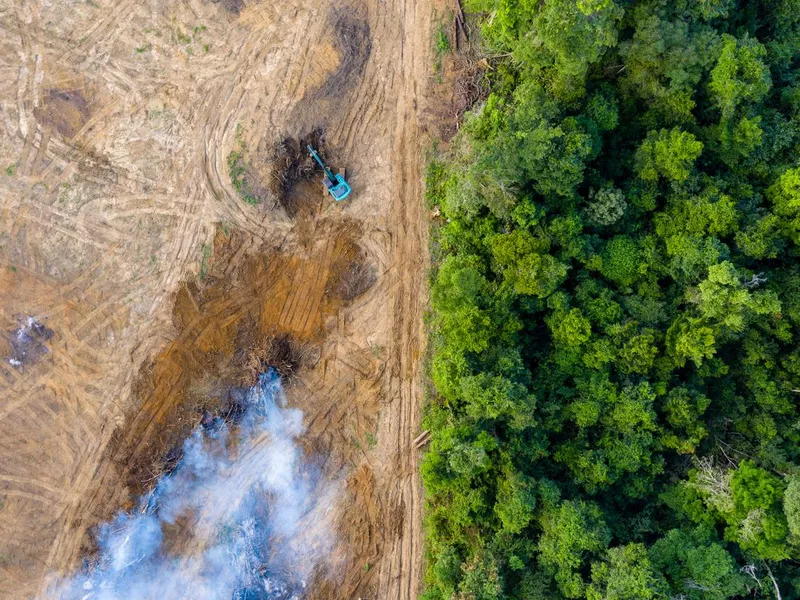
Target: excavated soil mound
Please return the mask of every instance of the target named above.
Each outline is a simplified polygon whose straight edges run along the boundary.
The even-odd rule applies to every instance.
[[[65,138],[72,138],[77,134],[87,121],[91,113],[89,102],[80,90],[69,90],[63,91],[52,89],[47,92],[42,106],[34,110],[34,114],[41,123],[53,127]]]
[[[317,151],[328,167],[335,172],[333,163],[329,161],[331,153],[327,150],[323,130],[317,129],[308,134],[297,138],[286,137],[276,144],[269,159],[273,166],[273,174],[270,190],[271,195],[291,219],[313,216],[319,207],[320,201],[328,198],[321,181],[325,175],[307,149],[309,145]]]

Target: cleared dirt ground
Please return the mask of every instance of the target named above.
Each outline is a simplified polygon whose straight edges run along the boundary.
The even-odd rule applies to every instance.
[[[345,478],[343,500],[337,512],[337,569],[316,588],[319,598],[410,599],[417,597],[421,567],[421,492],[412,440],[419,434],[420,382],[427,245],[421,196],[423,155],[429,143],[424,131],[442,110],[434,99],[432,40],[435,16],[446,8],[431,0],[307,0],[261,1],[89,0],[83,2],[0,0],[0,407],[0,598],[47,596],[54,579],[92,556],[92,528],[130,503],[169,463],[171,449],[210,410],[223,410],[225,387],[245,381],[259,361],[281,362],[295,373],[287,391],[290,402],[304,410],[308,432],[302,441],[311,455],[327,457],[325,470]],[[302,181],[291,189],[292,210],[284,210],[274,193],[275,149],[284,138],[297,139],[315,130],[323,131],[326,154],[336,166],[345,166],[355,193],[335,207],[318,186]],[[228,155],[243,148],[248,183],[263,199],[257,207],[242,202],[228,177]]]

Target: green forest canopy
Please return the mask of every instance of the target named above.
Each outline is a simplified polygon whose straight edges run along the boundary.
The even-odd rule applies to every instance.
[[[478,18],[486,51],[494,57],[491,96],[467,118],[448,152],[429,164],[428,199],[443,215],[434,237],[430,374],[435,389],[425,416],[433,438],[422,467],[426,494],[427,567],[425,600],[652,599],[800,598],[800,214],[800,0],[676,0],[672,1],[576,0],[465,0],[465,7]]]

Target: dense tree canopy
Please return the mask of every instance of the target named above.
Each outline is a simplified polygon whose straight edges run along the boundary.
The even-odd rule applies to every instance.
[[[442,209],[434,237],[430,372],[433,388],[425,419],[433,437],[422,467],[426,493],[427,569],[426,600],[588,600],[800,598],[800,179],[800,0],[463,0],[482,28],[483,43],[494,56],[491,96],[469,115],[447,151],[430,163],[428,200]]]

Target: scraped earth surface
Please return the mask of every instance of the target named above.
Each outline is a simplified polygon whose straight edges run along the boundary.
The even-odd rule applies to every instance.
[[[180,439],[210,412],[231,409],[230,390],[270,363],[287,369],[289,402],[304,410],[307,431],[302,441],[309,454],[326,457],[325,471],[343,478],[343,496],[336,510],[336,568],[313,592],[316,598],[411,599],[418,595],[421,566],[421,495],[413,440],[419,433],[422,312],[425,304],[426,230],[421,202],[421,170],[426,144],[424,115],[437,112],[429,106],[434,3],[428,0],[188,1],[91,0],[85,3],[0,0],[0,373],[0,598],[49,597],[55,580],[93,558],[93,528],[133,502],[169,465]],[[275,175],[274,149],[285,138],[298,140],[316,130],[323,133],[326,155],[335,167],[345,166],[354,195],[335,206],[316,183],[293,182],[293,210],[287,212],[268,184]],[[261,199],[257,207],[242,202],[228,175],[228,155],[241,147]]]

